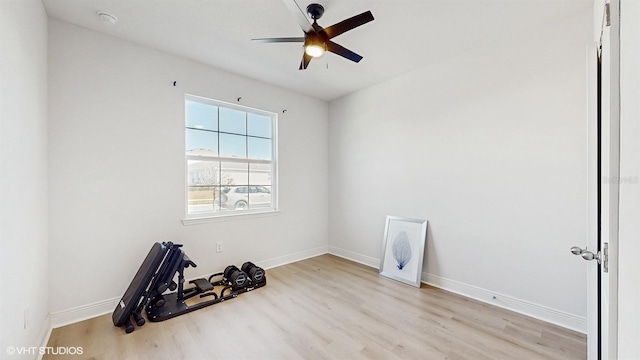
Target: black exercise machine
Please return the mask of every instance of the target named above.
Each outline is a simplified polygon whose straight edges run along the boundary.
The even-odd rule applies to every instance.
[[[182,245],[167,242],[154,244],[113,313],[112,319],[115,326],[123,326],[126,333],[132,332],[134,327],[131,321],[132,316],[138,326],[144,325],[145,321],[141,313],[146,309],[147,317],[152,322],[162,321],[234,298],[241,294],[266,285],[266,275],[263,269],[250,262],[244,263],[240,269],[233,265],[227,266],[223,272],[214,274],[207,279],[202,278],[188,282],[194,286],[184,290],[184,268],[197,266],[184,252]],[[194,303],[187,305],[185,301],[199,295],[202,298],[213,297],[213,299]],[[218,294],[216,288],[223,287]],[[177,282],[173,281],[177,272]]]

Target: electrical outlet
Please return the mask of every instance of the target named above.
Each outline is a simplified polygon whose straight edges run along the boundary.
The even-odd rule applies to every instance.
[[[216,248],[216,252],[218,252],[218,253],[223,251],[223,242],[219,241],[218,243],[217,241]]]

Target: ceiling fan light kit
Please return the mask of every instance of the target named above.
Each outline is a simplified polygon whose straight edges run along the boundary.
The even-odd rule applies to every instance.
[[[326,50],[326,46],[323,44],[307,44],[309,45],[305,45],[305,53],[310,56],[314,58],[318,58],[322,56]]]
[[[307,17],[293,0],[284,0],[292,2],[294,6],[289,6],[293,11],[304,33],[305,37],[269,38],[251,39],[255,41],[273,43],[296,42],[304,42],[304,51],[302,60],[299,69],[302,70],[306,69],[312,58],[316,58],[320,57],[327,51],[331,52],[354,62],[358,63],[363,57],[350,50],[330,40],[333,38],[357,27],[374,20],[371,11],[364,12],[335,24],[326,28],[321,27],[316,21],[322,17],[325,8],[321,5],[316,3],[309,4],[306,8],[308,16],[313,20],[312,24]]]

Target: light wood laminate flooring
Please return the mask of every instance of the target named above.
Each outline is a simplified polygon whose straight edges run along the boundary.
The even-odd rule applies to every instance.
[[[52,330],[48,347],[82,346],[83,355],[48,356],[44,359],[264,359],[550,359],[586,359],[586,336],[560,327],[423,284],[419,289],[379,276],[375,269],[330,255],[324,255],[267,270],[267,286],[221,303],[159,323],[148,322],[130,334],[113,326],[110,314]]]

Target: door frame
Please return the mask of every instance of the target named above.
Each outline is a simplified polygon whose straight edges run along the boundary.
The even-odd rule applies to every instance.
[[[601,288],[601,266],[595,262],[587,264],[587,359],[592,360],[601,360],[603,348],[609,359],[617,359],[618,279],[618,221],[619,191],[618,186],[620,159],[620,134],[619,130],[620,118],[620,31],[620,0],[609,0],[608,14],[610,21],[610,92],[609,117],[612,126],[611,130],[610,175],[608,179],[601,178],[600,168],[600,111],[602,107],[600,103],[600,82],[598,50],[601,41],[589,48],[587,56],[588,66],[588,186],[588,224],[587,247],[602,252],[600,241],[600,216],[608,216],[614,229],[609,235],[609,289]],[[600,191],[609,191],[611,196],[616,199],[608,214],[600,214]],[[601,294],[606,291],[609,297],[609,306],[606,314],[601,314]],[[596,8],[593,14],[602,14],[606,16],[608,12]],[[603,331],[607,331],[606,344],[601,343]],[[606,326],[602,323],[601,318],[606,322]],[[606,26],[603,20],[602,29]],[[604,7],[604,2],[598,2]]]

